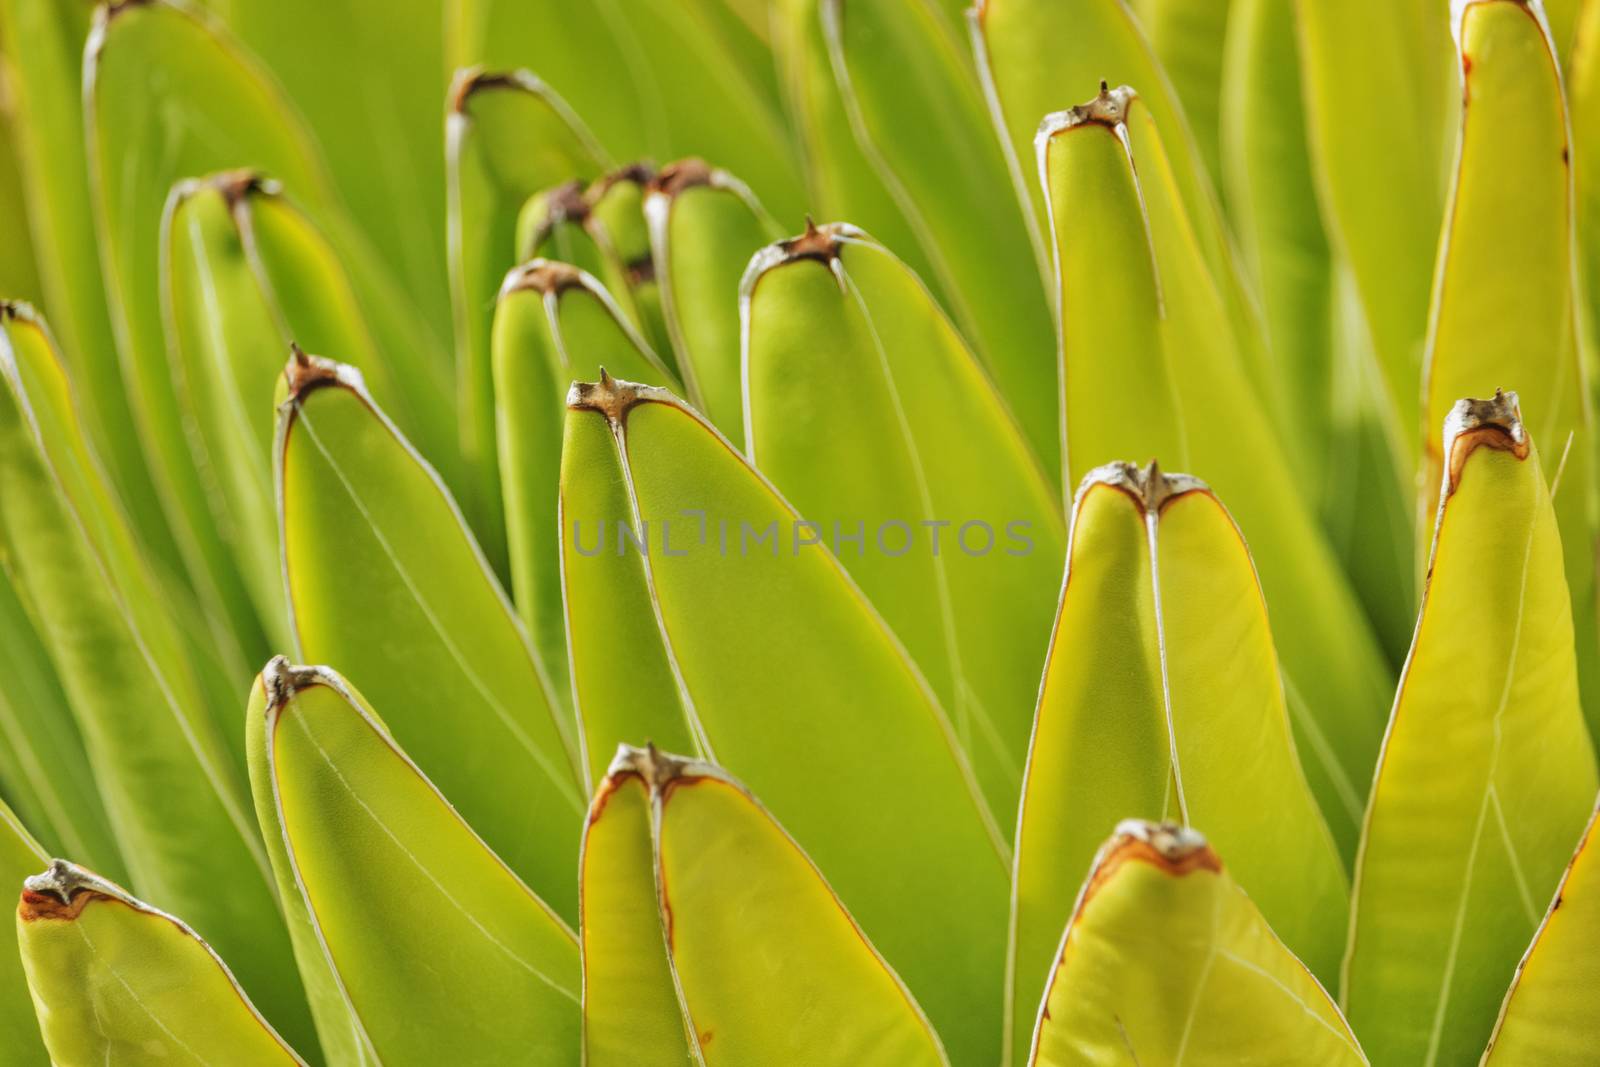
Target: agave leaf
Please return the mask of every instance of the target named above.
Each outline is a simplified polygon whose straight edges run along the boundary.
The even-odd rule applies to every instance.
[[[1050,974],[1028,1063],[1033,1067],[1058,1067],[1085,1062],[1308,1062],[1358,1065],[1367,1062],[1349,1027],[1315,978],[1283,945],[1200,833],[1180,826],[1128,820],[1102,849],[1079,895]]]
[[[1036,451],[1052,472],[1060,465],[1057,409],[1050,394],[1037,385],[1048,369],[1050,323],[1045,288],[1040,284],[1046,249],[1014,199],[1001,195],[1009,176],[1004,155],[991,133],[982,95],[954,28],[920,0],[848,5],[842,0],[822,0],[820,7],[824,39],[845,111],[857,142],[912,225],[951,313],[992,373]]]
[[[1011,945],[1012,1063],[1025,1057],[1043,982],[1073,894],[1106,828],[1130,813],[1155,818],[1168,814],[1210,827],[1210,837],[1229,855],[1235,876],[1274,928],[1315,974],[1332,979],[1344,941],[1348,887],[1338,854],[1298,763],[1265,609],[1247,549],[1225,508],[1203,484],[1188,476],[1113,464],[1087,475],[1074,507],[1071,553],[1038,707],[1017,831]]]
[[[1555,499],[1577,643],[1581,691],[1588,694],[1590,733],[1600,734],[1600,623],[1596,617],[1594,444],[1584,369],[1578,354],[1574,300],[1572,191],[1566,114],[1556,56],[1537,12],[1517,0],[1470,0],[1458,12],[1463,94],[1472,106],[1463,108],[1460,150],[1438,271],[1424,378],[1425,426],[1440,426],[1458,396],[1483,394],[1514,383],[1529,415],[1529,433],[1548,448],[1560,480]],[[1428,433],[1418,516],[1436,512],[1444,458],[1438,436]]]
[[[692,1062],[686,1020],[679,1002],[675,976],[669,961],[655,874],[651,786],[630,762],[633,750],[624,748],[597,786],[586,823],[580,864],[581,944],[583,964],[583,1062],[590,1067],[679,1067]],[[735,954],[748,955],[748,944]]]
[[[465,0],[453,6],[451,28],[457,65],[483,64],[493,68],[526,67],[539,73],[589,121],[603,145],[618,158],[705,156],[747,178],[768,204],[785,214],[798,214],[806,203],[801,180],[769,79],[752,72],[748,50],[716,31],[718,16],[707,12],[726,0],[601,0],[578,7],[558,0]]]
[[[1593,387],[1600,355],[1600,167],[1593,162],[1600,153],[1600,4],[1586,3],[1582,9],[1564,82],[1571,126],[1575,193],[1574,204],[1578,249],[1578,273],[1580,281],[1579,331],[1585,368]]]
[[[0,1065],[7,1067],[39,1067],[50,1062],[42,1041],[20,956],[19,945],[13,934],[0,949],[0,1025],[7,1036],[5,1047],[0,1048]],[[4,801],[0,799],[0,884],[15,887],[49,861],[49,855],[29,833]]]
[[[670,647],[663,642],[644,556],[629,539],[640,531],[633,495],[619,473],[625,460],[608,421],[567,418],[562,448],[559,499],[561,590],[572,672],[572,692],[584,733],[585,759],[589,782],[601,782],[609,765],[607,756],[624,738],[652,742],[674,751],[704,753],[707,747],[696,734],[688,692],[683,689]]]
[[[669,385],[675,381],[624,316],[609,293],[591,276],[563,263],[536,259],[509,272],[497,303],[493,342],[500,456],[515,602],[556,689],[565,699],[569,686],[555,487],[562,469],[560,423],[567,385],[575,378],[592,378],[606,365],[631,378]],[[600,760],[615,742],[614,738],[598,751]],[[591,768],[588,779],[597,776],[599,768]]]
[[[445,274],[444,157],[440,147],[439,110],[447,79],[443,40],[437,30],[443,19],[444,0],[388,0],[382,8],[299,0],[262,5],[251,0],[207,0],[206,6],[218,14],[283,85],[315,135],[342,199],[391,278],[401,284],[405,301],[419,311],[429,337],[430,355],[448,350],[435,342],[448,336],[450,314]]]
[[[919,275],[938,287],[944,279],[933,271],[932,262],[916,227],[855,138],[849,113],[835,79],[821,13],[825,0],[782,0],[772,5],[771,18],[774,31],[774,53],[789,119],[796,128],[813,209],[832,217],[850,219],[905,257]]]
[[[1584,0],[1541,0],[1554,52],[1560,65],[1566,66],[1574,50],[1582,11],[1585,6]]]
[[[7,98],[0,101],[0,225],[8,235],[6,246],[0,249],[0,291],[9,294],[8,298],[37,302],[42,300],[36,254],[28,222],[30,208],[24,192],[19,130],[8,88]],[[0,56],[4,55],[4,19],[0,15]]]
[[[1226,234],[1198,152],[1174,90],[1124,0],[977,0],[968,18],[972,44],[993,120],[1008,154],[1019,195],[1032,201],[1047,248],[1050,243],[1044,179],[1033,170],[1034,142],[1041,117],[1058,111],[1066,101],[1080,99],[1087,88],[1102,80],[1112,85],[1127,83],[1138,88],[1167,137],[1179,189],[1213,270],[1222,274],[1229,261]]]
[[[1600,1035],[1592,1005],[1592,992],[1600,983],[1600,953],[1595,942],[1600,923],[1600,837],[1595,833],[1600,808],[1592,816],[1555,893],[1554,898],[1518,967],[1482,1061],[1485,1067],[1501,1064],[1537,1063],[1551,1065],[1580,1065],[1592,1054]]]
[[[586,195],[590,208],[584,223],[603,253],[606,279],[611,291],[628,293],[636,324],[654,350],[664,354],[670,363],[672,350],[664,319],[658,282],[655,277],[648,229],[644,214],[644,202],[647,186],[655,176],[654,167],[642,164],[635,164],[611,173],[596,181]]]
[[[56,1064],[178,1062],[236,1064],[240,1066],[305,1064],[257,1011],[224,962],[188,924],[131,896],[126,890],[72,863],[58,859],[24,883],[16,918],[18,944],[45,1043]]]
[[[90,27],[91,7],[69,0],[0,0],[0,46],[7,70],[7,91],[19,153],[19,164],[43,292],[75,374],[80,379],[87,426],[123,498],[129,502],[129,516],[156,558],[175,567],[179,556],[154,491],[124,387],[106,304],[89,190],[80,86],[83,44]]]
[[[1327,443],[1290,450],[1312,498],[1320,501],[1325,531],[1392,660],[1398,661],[1409,642],[1414,621],[1416,568],[1413,559],[1414,471],[1400,469],[1386,432],[1400,430],[1373,415],[1384,410],[1385,387],[1362,352],[1340,350],[1340,278],[1320,215],[1306,132],[1294,6],[1283,0],[1238,0],[1230,15],[1223,78],[1222,165],[1231,217],[1240,241],[1242,261],[1261,296],[1268,349],[1281,372],[1282,400],[1297,439]],[[1353,333],[1365,344],[1362,325]]]
[[[1351,269],[1384,382],[1384,421],[1397,429],[1395,443],[1408,468],[1416,457],[1413,429],[1421,424],[1417,388],[1433,268],[1444,200],[1445,131],[1452,129],[1453,100],[1447,5],[1429,0],[1362,0],[1335,6],[1313,0],[1295,0],[1307,128],[1323,214],[1335,252]]]
[[[1417,634],[1399,688],[1369,802],[1357,868],[1341,1003],[1375,1060],[1399,1063],[1455,1063],[1480,1054],[1514,966],[1540,919],[1544,895],[1556,881],[1593,803],[1597,785],[1595,761],[1580,709],[1569,599],[1561,568],[1559,533],[1538,455],[1517,413],[1515,394],[1498,395],[1492,401],[1461,400],[1444,426],[1446,474]]]
[[[464,1048],[488,1062],[570,1063],[578,1045],[580,983],[577,941],[568,926],[491,851],[407,755],[360,695],[328,668],[290,666],[279,657],[264,671],[263,723],[250,725],[264,734],[258,791],[269,791],[271,823],[263,830],[280,834],[292,874],[362,1035],[380,1063],[432,1064],[452,1061]]]
[[[577,267],[597,277],[604,275],[606,270],[605,258],[593,235],[585,225],[590,209],[583,181],[574,180],[534,194],[526,201],[518,215],[517,224],[516,260],[519,264],[538,258],[551,259]],[[620,304],[631,300],[631,294],[626,289],[614,294]]]
[[[748,188],[730,173],[690,158],[664,167],[651,183],[644,207],[663,316],[678,370],[691,395],[699,395],[703,412],[736,446],[743,446],[743,406],[741,376],[741,330],[738,294],[748,256],[777,237],[776,226]]]
[[[574,386],[569,419],[607,424],[619,446],[612,467],[588,467],[584,474],[624,485],[635,525],[605,534],[650,546],[643,573],[665,648],[702,750],[748,783],[806,846],[851,913],[925,1006],[957,1062],[993,1062],[1000,1026],[999,984],[1003,952],[1005,848],[936,699],[868,602],[823,545],[793,546],[799,518],[787,502],[696,414],[664,391],[604,377],[599,384]],[[573,628],[574,663],[631,655],[615,646],[612,634]],[[563,526],[579,522],[587,545],[604,515],[580,514],[564,485]],[[922,887],[914,901],[893,888],[910,882]],[[894,752],[892,776],[881,761]]]
[[[1222,185],[1221,151],[1223,82],[1226,76],[1226,42],[1235,8],[1231,2],[1192,4],[1179,0],[1133,0],[1133,11],[1153,53],[1170,78],[1170,82],[1192,132],[1199,156],[1214,186]]]
[[[282,680],[291,670],[283,657],[277,657],[254,679],[244,720],[250,784],[256,818],[271,866],[278,897],[287,923],[295,960],[306,994],[321,1050],[327,1063],[366,1067],[378,1063],[369,1040],[352,1010],[298,882],[277,805],[268,724],[276,721],[267,711],[274,698],[270,684]]]
[[[205,484],[215,477],[188,445],[164,341],[159,287],[162,208],[173,185],[184,177],[246,165],[258,166],[277,176],[309,203],[324,205],[331,192],[305,132],[279,91],[210,17],[166,0],[139,0],[100,8],[85,56],[84,93],[92,191],[106,280],[124,378],[157,489],[190,576],[236,678],[243,675],[264,650],[259,617],[207,506]]]
[[[1141,99],[1125,87],[1104,91],[1090,103],[1049,117],[1039,130],[1039,168],[1049,186],[1058,263],[1067,454],[1072,477],[1128,456],[1157,458],[1170,467],[1202,471],[1248,533],[1273,619],[1295,733],[1316,796],[1346,857],[1353,852],[1361,805],[1358,784],[1367,780],[1381,732],[1378,709],[1388,687],[1387,672],[1368,625],[1311,517],[1267,418],[1258,406],[1244,372],[1239,346],[1178,197],[1170,159]],[[1101,299],[1085,309],[1076,301],[1087,292]]]
[[[515,260],[512,245],[519,213],[531,195],[571,178],[588,178],[605,168],[605,154],[577,116],[542,81],[523,70],[494,75],[475,68],[457,72],[446,129],[449,229],[448,247],[455,341],[461,449],[470,474],[472,492],[467,496],[476,529],[497,566],[504,556],[504,520],[497,466],[494,389],[490,344],[495,289]]]
[[[612,778],[632,773],[649,784],[654,828],[654,870],[666,943],[699,1060],[712,1067],[768,1061],[828,1065],[891,1063],[908,1067],[948,1064],[938,1038],[913,998],[801,848],[743,786],[709,764],[623,748],[612,768]]]
[[[92,775],[84,744],[67,698],[36,625],[19,596],[20,581],[4,571],[0,567],[0,791],[10,798],[24,818],[56,849],[90,858],[125,877],[123,863],[110,823]],[[0,523],[0,545],[7,540]],[[1,546],[0,557],[9,553]]]
[[[1064,555],[1065,532],[1052,483],[973,354],[918,280],[893,254],[848,225],[831,225],[771,246],[756,256],[743,284],[748,454],[816,527],[815,538],[834,552],[905,644],[945,706],[998,820],[1015,811],[1043,650],[1037,642],[1049,623],[1052,587]]]
[[[277,1024],[298,1039],[305,1030],[305,1010],[272,891],[266,858],[249,818],[241,777],[228,755],[175,621],[82,434],[68,385],[43,324],[28,309],[6,305],[0,348],[0,521],[14,560],[19,592],[37,614],[37,625],[74,710],[115,837],[139,892],[159,905],[182,911],[238,964],[243,982]]]
[[[275,447],[284,572],[301,657],[340,663],[348,677],[383,706],[396,737],[488,842],[564,916],[576,914],[574,821],[584,810],[573,734],[510,606],[442,483],[370,399],[354,368],[298,354],[287,367]],[[453,694],[448,715],[417,698],[418,677]],[[382,619],[383,641],[372,640],[374,619]]]

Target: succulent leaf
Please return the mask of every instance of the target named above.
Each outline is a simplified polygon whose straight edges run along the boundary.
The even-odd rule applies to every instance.
[[[1372,1056],[1379,1062],[1449,1063],[1467,1060],[1482,1051],[1507,984],[1593,803],[1597,785],[1595,758],[1581,712],[1568,592],[1562,573],[1557,523],[1537,450],[1518,413],[1515,394],[1497,394],[1492,400],[1460,400],[1445,424],[1442,451],[1446,461],[1430,565],[1416,636],[1399,688],[1369,802],[1355,875],[1350,939],[1344,966],[1342,1004]]]
[[[569,400],[569,418],[604,425],[617,441],[613,467],[586,466],[583,473],[625,485],[635,524],[628,531],[607,528],[603,536],[651,546],[640,573],[694,734],[705,754],[749,784],[806,848],[844,903],[927,1010],[956,1063],[992,1062],[999,1035],[1005,899],[1003,843],[937,700],[873,608],[824,545],[793,545],[803,531],[791,506],[702,419],[664,391],[605,377],[599,384],[577,384]],[[573,662],[596,664],[631,654],[610,644],[583,647],[610,636],[573,627]],[[579,514],[565,486],[562,524],[580,523],[588,545],[605,514]],[[893,888],[909,879],[921,888],[913,901]]]
[[[1218,499],[1197,479],[1114,463],[1087,476],[1074,506],[1071,551],[1032,740],[1017,833],[1009,976],[1013,1063],[1024,1062],[1047,966],[1074,893],[1106,828],[1131,814],[1154,819],[1168,815],[1210,826],[1209,837],[1228,853],[1233,874],[1291,950],[1325,981],[1334,979],[1344,939],[1348,886],[1339,856],[1299,766],[1263,601],[1243,538]]]
[[[1049,976],[1028,1063],[1033,1067],[1057,1067],[1093,1061],[1143,1063],[1273,1061],[1286,1055],[1299,1062],[1358,1065],[1368,1062],[1350,1029],[1313,975],[1285,948],[1200,833],[1180,826],[1131,820],[1120,825],[1097,857],[1074,908]]]
[[[22,960],[51,1062],[63,1065],[99,1063],[225,1063],[248,1067],[305,1064],[256,1010],[228,967],[186,923],[131,896],[127,891],[78,866],[59,859],[24,882],[15,923]]]
[[[583,812],[574,726],[559,704],[510,606],[444,486],[367,394],[355,369],[297,353],[287,366],[275,448],[284,570],[300,656],[342,664],[344,673],[380,706],[397,739],[508,864],[564,916],[576,918],[573,823]],[[419,678],[433,691],[450,693],[447,711],[418,692]]]
[[[1037,637],[1046,630],[1066,539],[1053,485],[984,369],[916,276],[889,251],[848,225],[828,225],[770,247],[755,258],[743,284],[747,454],[805,516],[900,637],[948,711],[998,821],[1009,822],[1016,803],[1043,651]],[[859,526],[862,537],[854,548],[843,539]]]
[[[249,729],[261,732],[262,760],[255,782],[258,804],[268,808],[262,831],[279,835],[298,890],[358,1027],[378,1063],[423,1065],[449,1062],[464,1049],[487,1062],[569,1064],[577,1050],[581,991],[577,942],[570,928],[495,855],[401,748],[361,695],[328,668],[291,666],[280,656],[264,670]]]
[[[42,1041],[21,958],[21,945],[14,932],[10,937],[0,937],[0,1025],[6,1035],[5,1047],[0,1047],[0,1065],[7,1067],[41,1067],[51,1061]],[[32,836],[4,801],[0,799],[0,885],[17,886],[49,862],[49,855]]]

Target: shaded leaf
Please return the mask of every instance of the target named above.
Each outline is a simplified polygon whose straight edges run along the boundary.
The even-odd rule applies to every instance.
[[[39,1067],[50,1062],[41,1037],[20,954],[20,945],[14,933],[8,937],[0,937],[0,1025],[7,1036],[4,1047],[0,1049],[0,1063],[8,1067]],[[49,861],[49,855],[29,833],[4,801],[0,799],[0,884],[14,889]]]

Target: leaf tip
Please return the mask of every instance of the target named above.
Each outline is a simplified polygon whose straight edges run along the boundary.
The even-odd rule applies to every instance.
[[[1115,461],[1090,470],[1080,482],[1074,498],[1080,498],[1092,486],[1103,485],[1120,490],[1134,500],[1146,514],[1158,514],[1171,500],[1191,492],[1210,493],[1209,487],[1204,481],[1189,474],[1164,472],[1156,459],[1152,459],[1144,468],[1127,461]]]
[[[309,393],[320,387],[332,385],[343,386],[364,394],[364,382],[358,368],[323,357],[307,354],[298,344],[290,341],[290,357],[285,366],[282,378],[285,391],[284,402],[299,402]]]
[[[721,172],[699,157],[689,157],[668,164],[660,169],[647,183],[648,195],[673,198],[692,188],[717,185]]]
[[[1136,90],[1125,84],[1112,89],[1106,80],[1102,79],[1096,96],[1082,104],[1046,115],[1041,121],[1035,137],[1035,148],[1041,150],[1054,135],[1087,125],[1099,125],[1115,130],[1125,124],[1129,109],[1138,96]]]
[[[1493,398],[1462,398],[1457,401],[1445,418],[1442,439],[1442,453],[1446,458],[1446,493],[1452,492],[1457,488],[1464,465],[1472,453],[1480,446],[1508,452],[1520,460],[1528,458],[1530,448],[1530,439],[1521,418],[1518,393],[1497,388]]]
[[[637,405],[648,402],[675,402],[670,393],[662,388],[613,378],[602,365],[598,382],[572,382],[566,400],[567,409],[574,411],[594,411],[604,415],[613,426],[620,426],[625,422],[628,412]]]
[[[44,872],[27,877],[24,881],[18,909],[19,918],[24,922],[75,919],[89,901],[96,897],[107,897],[133,903],[124,891],[97,875],[64,859],[52,859]]]
[[[499,297],[503,298],[520,291],[535,292],[545,296],[558,295],[573,288],[594,288],[585,272],[575,266],[560,261],[541,258],[535,258],[510,270],[505,277],[499,292]]]

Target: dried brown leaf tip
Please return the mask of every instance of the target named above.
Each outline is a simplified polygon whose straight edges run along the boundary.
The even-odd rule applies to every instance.
[[[359,377],[353,369],[326,358],[307,354],[297,344],[290,342],[291,355],[283,371],[288,401],[299,401],[311,391],[326,385],[359,385]]]
[[[614,187],[621,184],[630,184],[645,188],[656,178],[656,169],[653,164],[647,161],[636,161],[617,169],[595,180],[588,191],[588,199],[591,205],[596,204]]]
[[[524,71],[487,71],[481,66],[474,66],[458,70],[447,93],[452,113],[461,114],[467,111],[472,96],[480,91],[511,88],[535,88],[539,85],[536,78]]]
[[[18,910],[19,919],[24,922],[56,920],[69,921],[76,918],[87,904],[98,897],[132,902],[121,890],[98,876],[65,860],[53,859],[45,872],[25,878]]]
[[[1519,398],[1515,392],[1497,389],[1493,397],[1486,399],[1464,398],[1457,401],[1445,419],[1442,440],[1443,454],[1447,459],[1447,492],[1453,492],[1457,487],[1466,461],[1477,448],[1484,447],[1509,452],[1519,460],[1526,459],[1530,453],[1530,440],[1520,416]]]
[[[716,184],[717,171],[701,158],[687,158],[664,166],[648,183],[648,193],[674,197],[691,188]]]
[[[655,793],[663,792],[669,784],[682,778],[698,776],[694,769],[698,761],[662,752],[651,743],[647,743],[642,749],[621,743],[608,770],[608,778],[628,774],[636,775]]]
[[[1058,133],[1088,125],[1097,125],[1113,129],[1120,127],[1126,122],[1128,111],[1139,95],[1132,87],[1125,85],[1112,88],[1102,79],[1097,95],[1085,103],[1047,115],[1041,122],[1036,137],[1036,146]]]
[[[646,402],[673,402],[672,394],[661,388],[613,378],[602,366],[598,382],[572,382],[566,400],[568,409],[576,411],[594,411],[604,415],[613,426],[622,426],[631,408]]]
[[[1079,497],[1094,485],[1103,485],[1123,491],[1136,502],[1145,513],[1158,515],[1167,504],[1178,497],[1191,492],[1209,492],[1209,487],[1201,480],[1191,475],[1179,473],[1170,474],[1161,470],[1157,461],[1153,459],[1144,467],[1125,461],[1118,461],[1103,465],[1088,472],[1081,481],[1077,493]]]
[[[583,271],[569,264],[540,258],[515,267],[507,275],[499,292],[502,297],[518,291],[531,291],[546,295],[558,295],[570,289],[586,287]]]
[[[284,655],[277,655],[262,670],[261,678],[268,700],[268,711],[275,711],[284,707],[300,692],[315,685],[324,684],[326,680],[326,672],[320,667],[294,665]]]
[[[1085,891],[1086,900],[1126,864],[1132,862],[1146,863],[1178,878],[1199,870],[1221,872],[1222,863],[1201,832],[1175,823],[1128,819],[1119,824],[1110,841],[1102,848]]]

